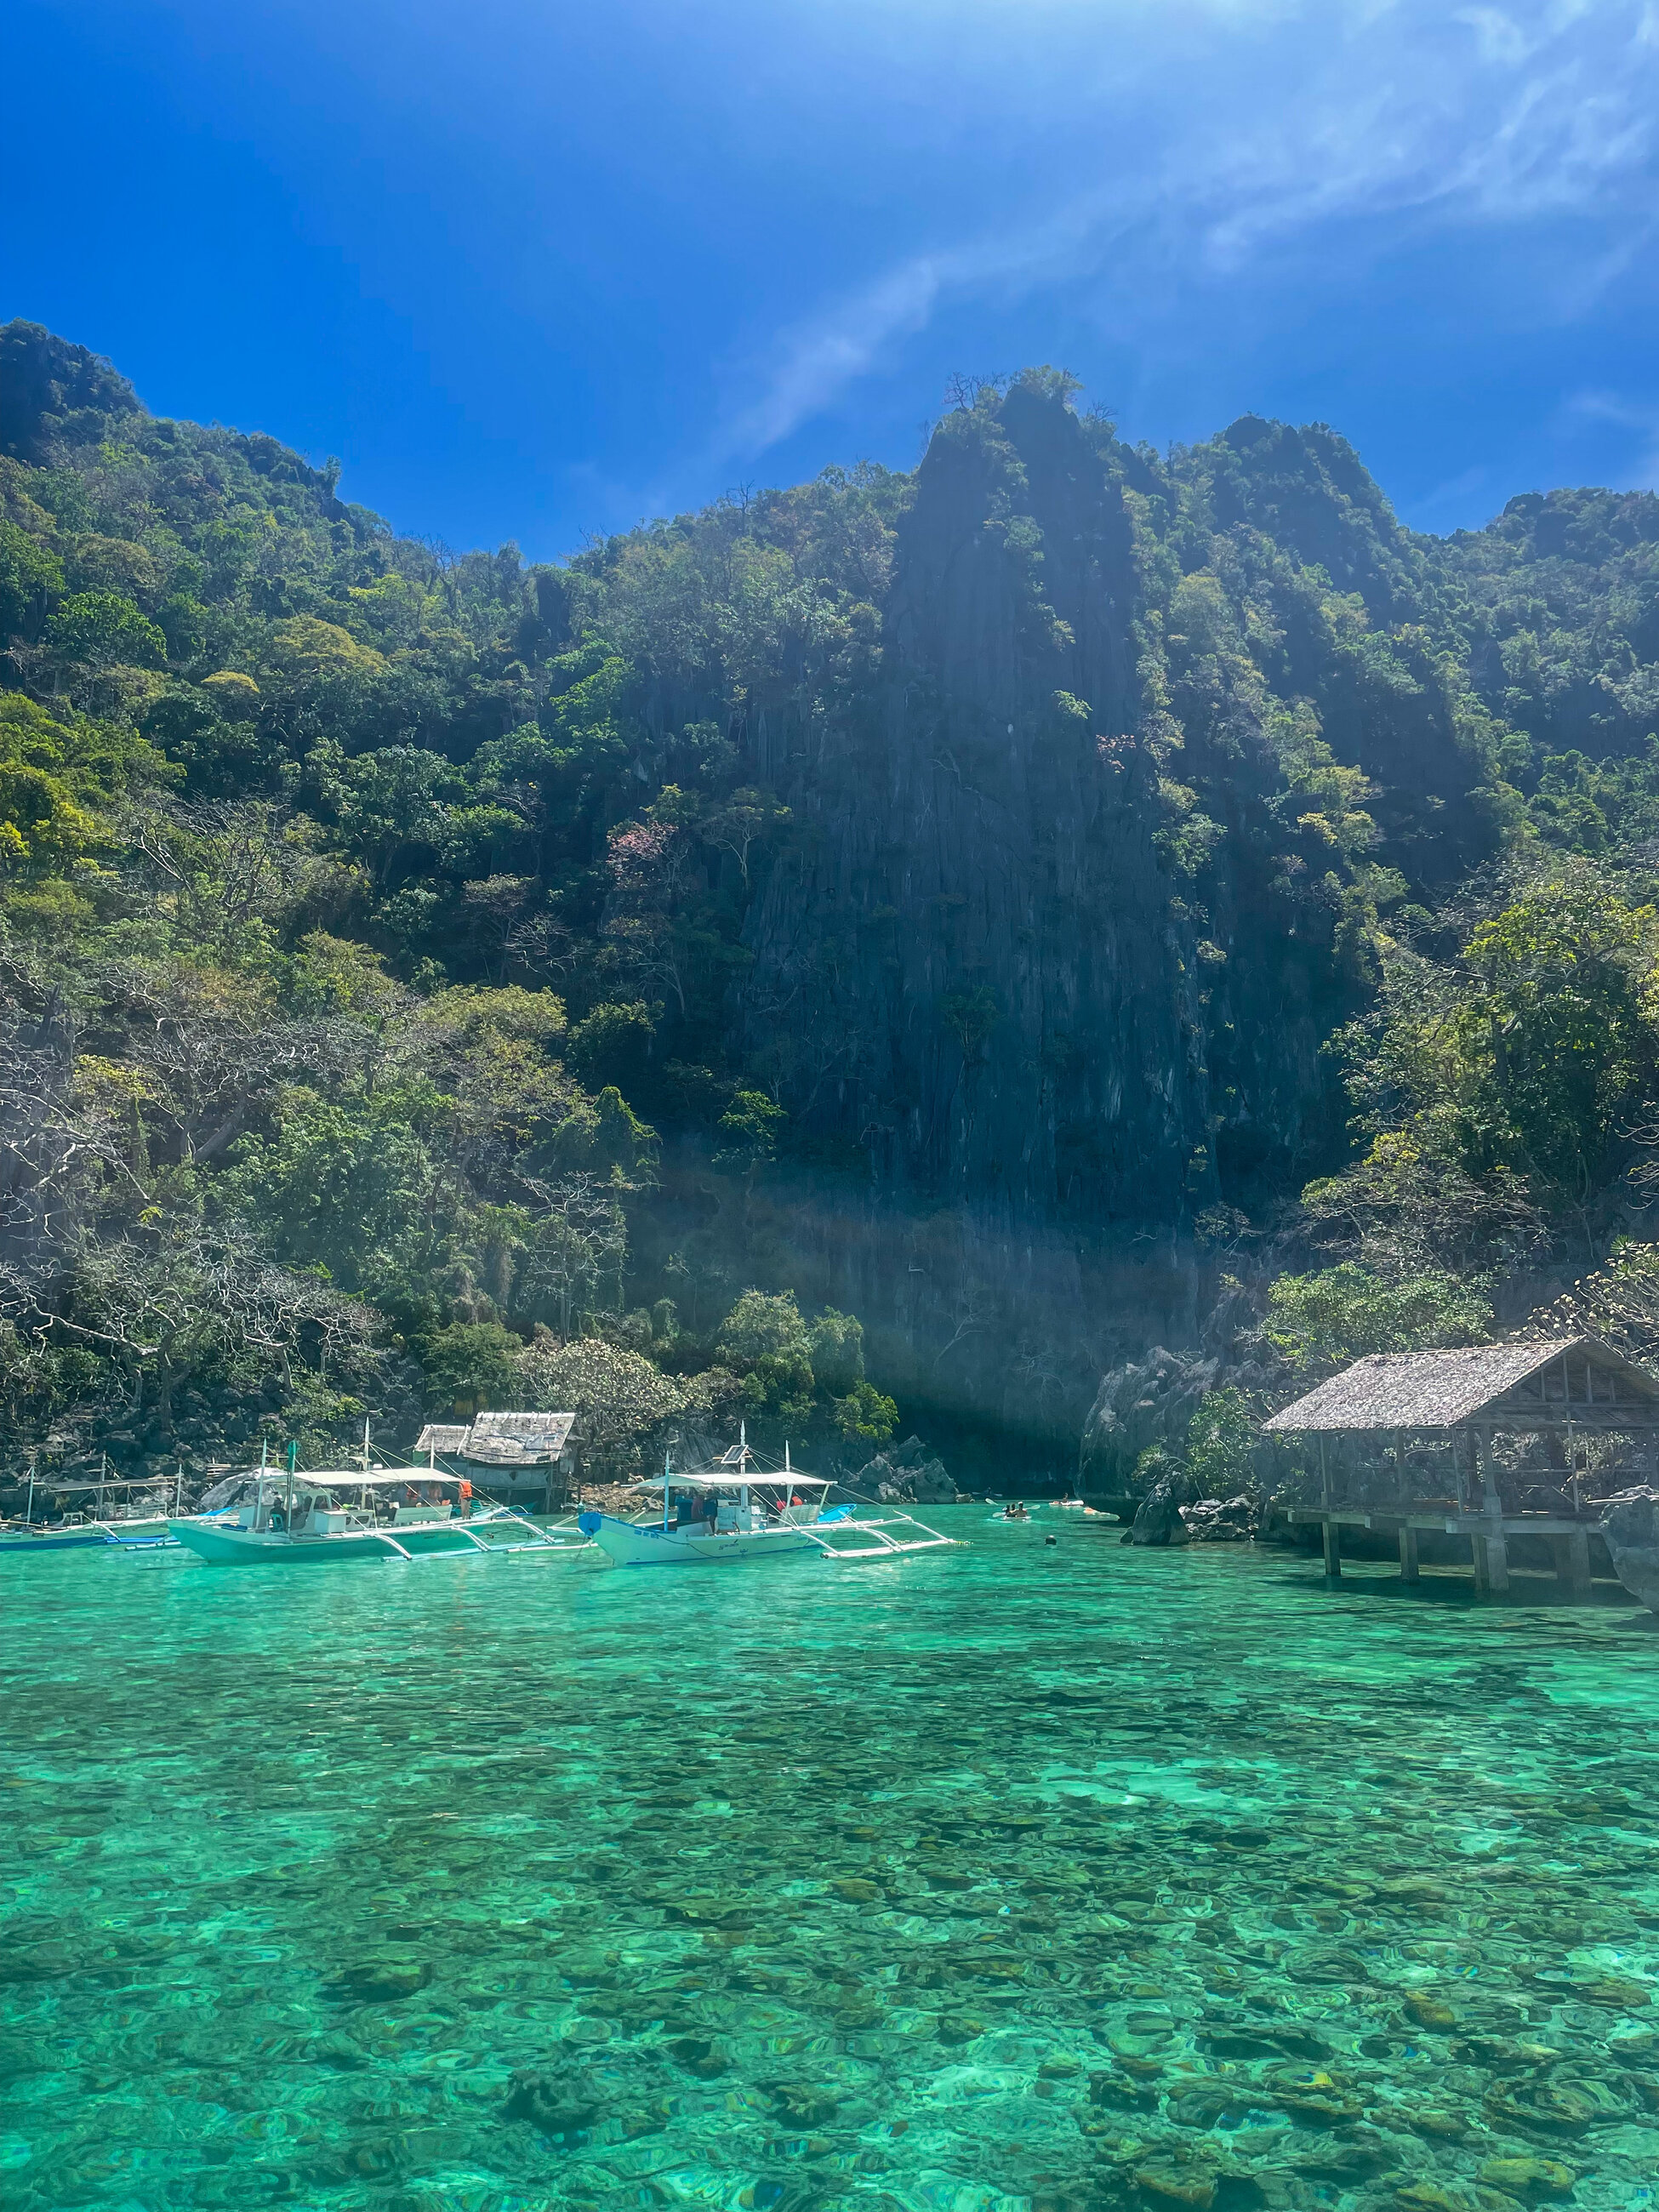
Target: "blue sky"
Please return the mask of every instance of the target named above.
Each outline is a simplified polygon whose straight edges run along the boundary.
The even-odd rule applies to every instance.
[[[1363,0],[11,0],[7,132],[0,149],[0,316],[23,313],[111,356],[155,410],[264,429],[346,465],[343,489],[416,532],[558,556],[592,533],[862,457],[910,466],[951,374],[1068,366],[1135,439],[1202,437],[1245,410],[1330,422],[1351,437],[1407,520],[1425,530],[1480,524],[1517,489],[1659,480],[1659,0],[1519,0],[1509,7]]]

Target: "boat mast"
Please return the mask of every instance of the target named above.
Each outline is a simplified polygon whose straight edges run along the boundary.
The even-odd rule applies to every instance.
[[[672,1450],[665,1449],[665,1455],[664,1492],[664,1513],[663,1528],[665,1535],[669,1532],[670,1487],[670,1476],[672,1467]]]

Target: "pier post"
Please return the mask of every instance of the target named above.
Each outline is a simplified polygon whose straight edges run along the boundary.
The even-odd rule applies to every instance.
[[[1486,1595],[1489,1588],[1486,1556],[1484,1537],[1479,1534],[1470,1532],[1474,1584],[1476,1595]]]
[[[1419,1571],[1417,1529],[1407,1522],[1402,1522],[1399,1531],[1399,1548],[1401,1565],[1401,1578],[1403,1583],[1416,1583],[1419,1579]]]
[[[1477,1547],[1484,1549],[1484,1580],[1477,1566],[1477,1585],[1494,1594],[1507,1592],[1509,1586],[1506,1544],[1502,1524],[1503,1504],[1496,1478],[1491,1430],[1476,1431],[1478,1459],[1482,1492],[1482,1509],[1489,1522],[1489,1532],[1474,1539]]]
[[[1476,1434],[1476,1455],[1481,1489],[1481,1510],[1495,1520],[1502,1515],[1502,1502],[1497,1485],[1492,1453],[1492,1438],[1491,1431],[1478,1431]]]
[[[1340,1539],[1340,1523],[1328,1515],[1322,1523],[1324,1571],[1328,1579],[1340,1579],[1341,1576]]]
[[[1556,1539],[1558,1581],[1570,1597],[1579,1601],[1588,1601],[1592,1594],[1588,1529],[1577,1528],[1564,1537]]]

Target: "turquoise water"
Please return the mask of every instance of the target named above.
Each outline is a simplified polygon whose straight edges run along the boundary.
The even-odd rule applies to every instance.
[[[1659,2124],[1659,1623],[1630,1611],[1474,1606],[1378,1580],[1327,1591],[1310,1566],[1221,1548],[1173,1555],[1122,1549],[1109,1528],[1063,1523],[1054,1550],[976,1509],[939,1514],[973,1548],[896,1564],[603,1574],[567,1559],[428,1561],[277,1575],[162,1554],[62,1553],[0,1562],[6,1821],[0,1846],[0,2191],[10,2212],[287,2204],[344,2212],[603,2212],[678,2205],[724,2212],[1112,2212],[1112,2208],[1400,2207],[1402,2212],[1498,2212],[1565,2193],[1592,2210],[1653,2204]]]

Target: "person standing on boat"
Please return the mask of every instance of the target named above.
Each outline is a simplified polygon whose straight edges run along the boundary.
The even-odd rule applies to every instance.
[[[459,1485],[459,1495],[452,1516],[469,1520],[471,1516],[473,1489],[469,1478],[461,1476]]]

